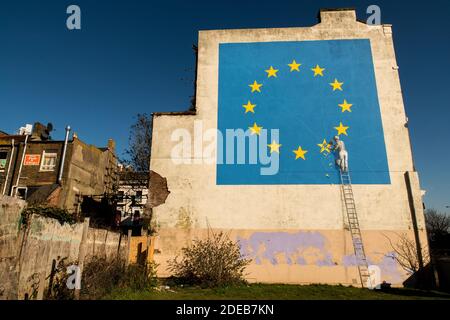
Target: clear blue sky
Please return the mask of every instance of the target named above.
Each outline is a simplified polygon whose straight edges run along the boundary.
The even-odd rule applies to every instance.
[[[366,20],[366,7],[371,4],[380,5],[383,23],[393,23],[394,38],[406,110],[409,119],[415,162],[421,178],[422,188],[427,190],[425,201],[427,206],[446,212],[445,205],[450,205],[450,107],[448,102],[450,66],[450,1],[431,0],[421,4],[410,1],[362,1],[278,0],[216,1],[70,0],[1,0],[0,8],[0,130],[13,132],[26,123],[37,121],[53,123],[55,127],[54,138],[62,139],[65,125],[70,124],[83,141],[104,146],[108,138],[115,138],[120,155],[127,145],[129,127],[136,113],[150,113],[156,111],[180,111],[189,108],[189,97],[193,94],[192,81],[194,77],[194,57],[191,46],[197,44],[197,30],[214,29],[304,26],[314,25],[317,21],[317,13],[320,8],[356,7],[359,19]],[[66,7],[71,4],[80,5],[82,12],[82,31],[68,31],[66,27]]]

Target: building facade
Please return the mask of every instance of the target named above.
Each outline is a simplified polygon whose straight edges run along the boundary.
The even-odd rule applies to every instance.
[[[395,247],[402,237],[408,238],[425,264],[428,246],[419,178],[414,166],[395,53],[391,25],[368,25],[357,20],[355,10],[321,10],[319,23],[310,27],[271,29],[199,31],[196,111],[189,113],[154,113],[151,168],[167,180],[168,198],[152,210],[158,234],[154,249],[159,275],[168,277],[167,261],[180,254],[180,249],[198,237],[205,237],[209,229],[226,231],[240,243],[242,254],[252,259],[247,278],[251,281],[278,283],[299,283],[360,284],[357,261],[347,218],[338,171],[327,157],[327,140],[337,135],[345,141],[349,154],[350,175],[354,178],[353,191],[366,255],[369,264],[379,269],[379,279],[399,286],[411,276],[399,263]],[[251,128],[245,134],[263,139],[259,131],[282,118],[293,126],[271,133],[271,140],[260,148],[267,151],[267,157],[279,157],[279,174],[259,176],[260,166],[219,164],[222,138],[212,133],[229,128]],[[191,152],[185,151],[179,141],[190,139]],[[291,136],[299,130],[302,134]]]
[[[55,141],[48,139],[48,132],[42,129],[42,124],[35,124],[32,132],[25,132],[21,135],[9,135],[5,134],[0,136],[0,190],[3,195],[15,196],[26,200],[31,204],[49,204],[66,209],[70,212],[79,212],[83,196],[100,196],[113,193],[117,186],[117,164],[114,141],[110,140],[107,147],[101,148],[86,144],[75,135],[71,139],[67,131],[67,144],[63,141]]]
[[[148,172],[135,172],[123,166],[119,166],[119,170],[118,174],[119,180],[117,196],[117,210],[120,211],[122,222],[126,219],[132,219],[134,216],[143,217],[148,198],[149,174]]]

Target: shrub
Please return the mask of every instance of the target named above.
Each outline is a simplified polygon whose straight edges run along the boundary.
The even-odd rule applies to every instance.
[[[85,263],[82,277],[81,288],[81,299],[99,299],[110,293],[115,289],[123,289],[123,288],[135,290],[148,290],[156,285],[156,266],[153,264],[147,264],[143,265],[137,264],[126,266],[125,261],[118,258],[112,259],[108,259],[100,257],[93,257]]]
[[[228,236],[222,232],[216,233],[209,230],[207,239],[201,240],[194,240],[191,246],[182,249],[182,256],[179,262],[177,256],[169,262],[169,269],[179,281],[182,281],[187,284],[195,284],[207,287],[214,287],[232,285],[245,282],[244,277],[245,268],[252,261],[241,256],[239,244],[230,240]]]

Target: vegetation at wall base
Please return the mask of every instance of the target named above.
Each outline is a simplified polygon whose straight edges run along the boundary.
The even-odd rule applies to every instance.
[[[56,207],[44,205],[37,205],[33,206],[29,206],[23,210],[22,215],[22,222],[24,225],[28,224],[30,218],[33,214],[41,216],[58,220],[61,225],[65,223],[72,224],[80,222],[74,215],[69,213],[67,210]]]
[[[208,237],[205,239],[194,239],[191,245],[182,249],[181,261],[177,257],[169,261],[169,269],[174,275],[174,281],[198,285],[202,287],[214,287],[234,285],[245,283],[244,274],[245,269],[251,260],[242,257],[239,244],[235,241],[230,240],[228,235],[222,232],[215,233],[211,230],[208,230]]]
[[[100,299],[114,290],[130,290],[142,292],[146,292],[152,289],[156,284],[156,265],[152,263],[143,265],[137,264],[126,265],[125,261],[121,259],[108,259],[95,256],[85,263],[83,273],[81,287],[81,299],[87,299],[91,300]]]
[[[81,288],[79,298],[83,300],[98,300],[110,294],[115,290],[139,292],[150,292],[156,285],[156,265],[152,263],[144,265],[136,264],[126,265],[125,261],[121,259],[107,259],[103,257],[94,256],[85,263],[81,280]],[[79,265],[76,262],[66,263],[67,258],[63,258],[57,264],[48,279],[49,283],[44,299],[49,300],[71,300],[75,299],[75,291],[68,288],[67,283],[70,276],[67,272],[67,267],[74,264]]]

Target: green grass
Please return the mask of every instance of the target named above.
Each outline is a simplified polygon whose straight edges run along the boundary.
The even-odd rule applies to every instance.
[[[271,300],[356,300],[408,300],[412,299],[416,300],[429,299],[450,299],[450,295],[434,291],[423,291],[411,289],[399,288],[393,288],[386,292],[352,287],[321,285],[294,285],[260,284],[251,284],[239,286],[221,288],[207,289],[196,287],[172,287],[168,290],[135,291],[129,290],[118,290],[105,297],[105,299],[118,300],[229,300],[233,299],[242,300],[246,299],[253,300],[260,300],[264,299]]]

